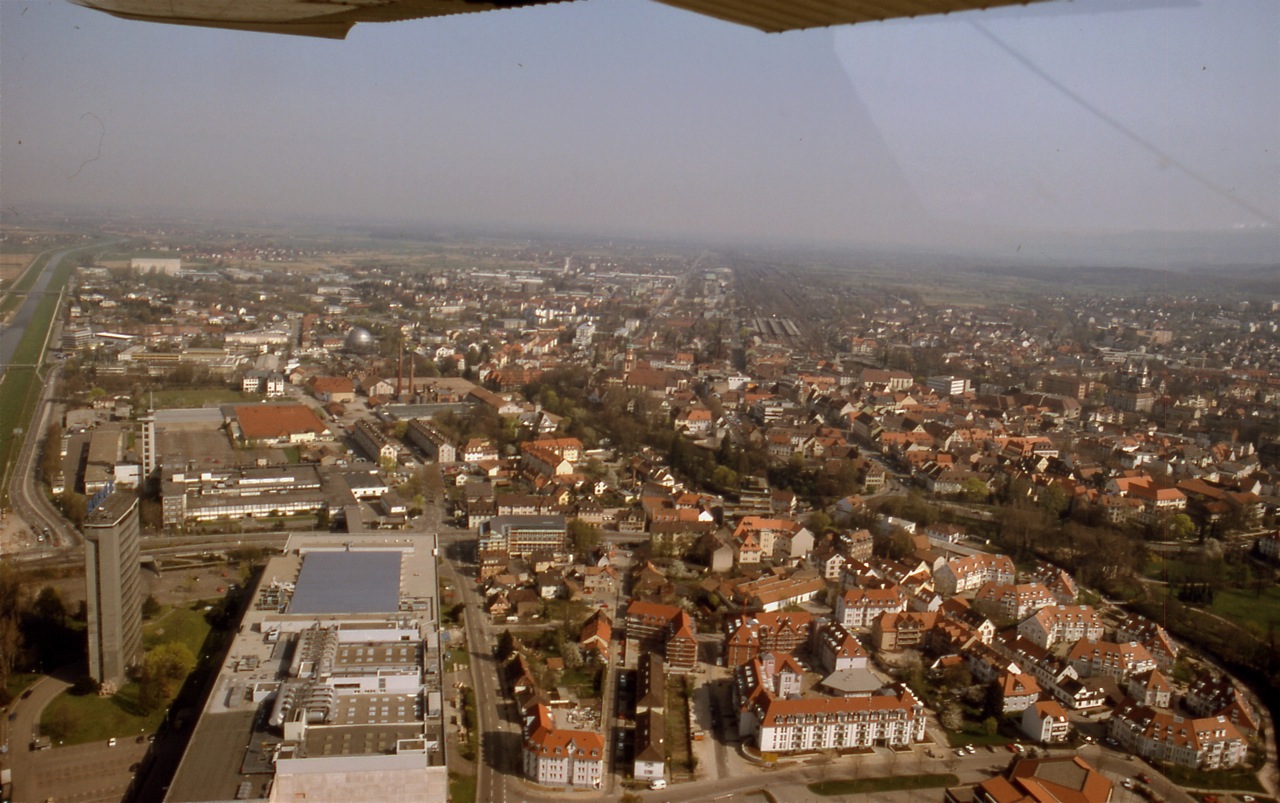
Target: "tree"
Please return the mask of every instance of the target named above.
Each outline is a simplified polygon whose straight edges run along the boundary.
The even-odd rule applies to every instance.
[[[1167,534],[1168,538],[1176,540],[1184,540],[1192,538],[1196,533],[1196,527],[1194,522],[1191,517],[1184,513],[1178,513],[1173,515],[1168,519],[1167,526]]]
[[[0,690],[5,689],[23,648],[23,636],[21,627],[22,605],[23,598],[21,582],[17,570],[8,562],[2,562],[0,566]]]
[[[989,716],[983,720],[983,728],[985,733],[989,736],[994,736],[998,732],[999,726],[998,720],[993,716]]]
[[[938,714],[940,724],[946,729],[950,731],[958,731],[963,725],[963,715],[959,705],[952,701],[946,701],[940,706]]]
[[[69,693],[74,696],[82,696],[90,694],[95,694],[99,691],[100,685],[94,678],[89,675],[83,675],[78,677],[69,690]]]
[[[40,470],[43,481],[48,485],[52,486],[61,468],[61,450],[63,430],[59,422],[55,421],[48,426],[41,456]]]
[[[160,612],[161,606],[154,594],[148,594],[142,604],[141,613],[144,619],[152,619]]]
[[[158,646],[148,651],[144,656],[139,681],[139,692],[138,701],[143,710],[149,712],[157,710],[168,704],[175,697],[180,684],[194,668],[195,659],[188,647],[180,642],[170,642]]]
[[[516,645],[514,637],[509,629],[504,629],[503,633],[500,635],[497,646],[498,649],[497,656],[499,660],[505,660],[511,657],[515,651]]]
[[[67,610],[58,591],[51,586],[45,586],[38,594],[33,605],[33,610],[37,617],[43,622],[54,625],[61,626],[65,624],[67,616]]]
[[[568,523],[568,533],[574,552],[580,555],[587,555],[595,549],[600,539],[600,532],[597,526],[575,518]]]
[[[816,511],[810,514],[807,524],[808,529],[817,537],[821,537],[828,530],[832,528],[832,520],[830,516],[822,511]]]
[[[981,479],[977,477],[969,477],[962,485],[961,495],[964,501],[972,503],[980,503],[986,501],[989,495],[989,490],[985,482]]]

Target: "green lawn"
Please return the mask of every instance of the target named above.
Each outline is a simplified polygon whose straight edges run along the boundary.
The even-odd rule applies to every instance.
[[[19,306],[25,298],[25,294],[30,290],[51,256],[53,252],[45,252],[37,257],[18,278],[14,283],[9,291],[0,302],[0,314],[5,313]]]
[[[1263,590],[1260,595],[1252,589],[1226,588],[1217,591],[1210,606],[1188,605],[1192,610],[1205,610],[1230,620],[1258,634],[1265,634],[1271,625],[1280,625],[1280,586],[1273,586]],[[1177,588],[1171,584],[1167,586],[1148,587],[1149,591],[1162,593],[1170,599],[1176,599]]]
[[[1265,791],[1257,779],[1255,773],[1245,768],[1237,768],[1228,770],[1202,771],[1174,765],[1166,765],[1161,771],[1171,781],[1180,786],[1196,789],[1244,790],[1261,793]]]
[[[0,380],[0,479],[8,479],[11,463],[16,460],[41,391],[41,385],[33,368],[11,368]],[[8,481],[0,489],[0,504],[8,504]],[[24,434],[15,436],[14,431],[20,427]]]
[[[0,479],[8,478],[10,464],[16,458],[23,439],[14,436],[14,430],[20,427],[27,430],[38,399],[42,384],[34,368],[11,367],[0,382]],[[33,317],[17,346],[12,360],[15,365],[34,365],[41,361],[45,341],[57,310],[58,296],[46,294],[38,301]],[[54,294],[65,285],[75,269],[75,262],[80,252],[66,255],[52,276],[46,290]],[[4,482],[0,489],[0,504],[8,504],[8,483]],[[24,283],[30,276],[32,283],[40,271],[30,271],[23,277]],[[5,304],[19,297],[12,295],[5,298]]]
[[[472,775],[466,775],[450,772],[449,777],[449,798],[452,803],[474,803],[476,796],[476,777]]]
[[[1243,624],[1252,622],[1260,626],[1263,633],[1267,631],[1271,624],[1280,625],[1280,586],[1273,586],[1262,591],[1260,595],[1249,589],[1224,589],[1216,594],[1211,609],[1215,613]]]
[[[457,646],[450,649],[447,654],[445,660],[446,666],[451,663],[456,665],[459,668],[464,668],[469,666],[470,660],[468,651],[465,647]]]
[[[9,676],[5,689],[8,699],[17,699],[23,691],[42,676],[35,673],[14,673]]]
[[[63,744],[78,744],[106,739],[111,737],[128,738],[157,731],[166,714],[163,708],[144,715],[137,703],[139,688],[136,683],[127,683],[114,696],[102,697],[92,694],[81,696],[61,694],[45,708],[41,718],[42,732],[59,735]],[[211,629],[205,619],[202,604],[197,610],[174,608],[165,610],[155,619],[144,624],[144,649],[150,649],[163,643],[182,642],[198,657]]]
[[[200,389],[170,389],[153,391],[156,408],[196,408],[212,405],[236,403],[248,403],[258,400],[259,396],[224,387]],[[149,391],[146,400],[149,405],[152,396]]]
[[[808,784],[808,789],[816,794],[826,796],[862,794],[954,786],[959,785],[959,779],[953,774],[925,774],[914,775],[890,776],[862,779],[835,780]]]
[[[57,737],[54,742],[69,745],[105,740],[110,737],[127,738],[156,731],[164,718],[166,711],[162,708],[144,716],[137,705],[138,684],[129,682],[113,696],[103,697],[93,694],[75,696],[64,693],[53,700],[44,710],[40,724],[42,732]]]
[[[163,643],[180,642],[186,645],[194,656],[198,656],[211,628],[205,619],[202,604],[199,609],[175,608],[165,610],[147,624],[144,633],[144,649],[150,649]]]

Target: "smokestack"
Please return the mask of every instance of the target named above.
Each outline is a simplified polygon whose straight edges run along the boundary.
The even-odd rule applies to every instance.
[[[409,375],[410,383],[409,391],[411,395],[416,397],[415,370],[415,364],[414,355],[411,351],[410,358],[410,373]]]
[[[398,364],[397,377],[396,396],[398,402],[402,395],[403,363],[403,339],[398,340]]]

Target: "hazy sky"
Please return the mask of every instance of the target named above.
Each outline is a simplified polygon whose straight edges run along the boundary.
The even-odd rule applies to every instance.
[[[345,217],[572,227],[607,231],[739,235],[807,240],[944,245],[1013,237],[1020,231],[1224,230],[1277,224],[1280,214],[1280,4],[1274,0],[1136,1],[1094,0],[770,35],[641,0],[601,0],[422,21],[357,25],[345,42],[120,21],[64,2],[0,1],[0,200],[11,213],[26,204],[70,202]]]

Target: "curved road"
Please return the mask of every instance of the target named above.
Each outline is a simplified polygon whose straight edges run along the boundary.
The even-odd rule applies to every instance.
[[[83,542],[81,536],[52,505],[39,487],[35,476],[37,447],[43,440],[51,405],[52,390],[56,385],[56,367],[45,381],[32,420],[26,425],[26,435],[14,466],[9,490],[11,503],[28,527],[51,530],[54,546],[73,545]],[[33,319],[43,294],[48,291],[54,273],[70,253],[83,250],[86,246],[74,246],[53,252],[8,326],[0,334],[0,377],[13,365],[13,358]],[[59,318],[56,309],[49,331]],[[43,348],[37,363],[43,365],[44,355]]]

